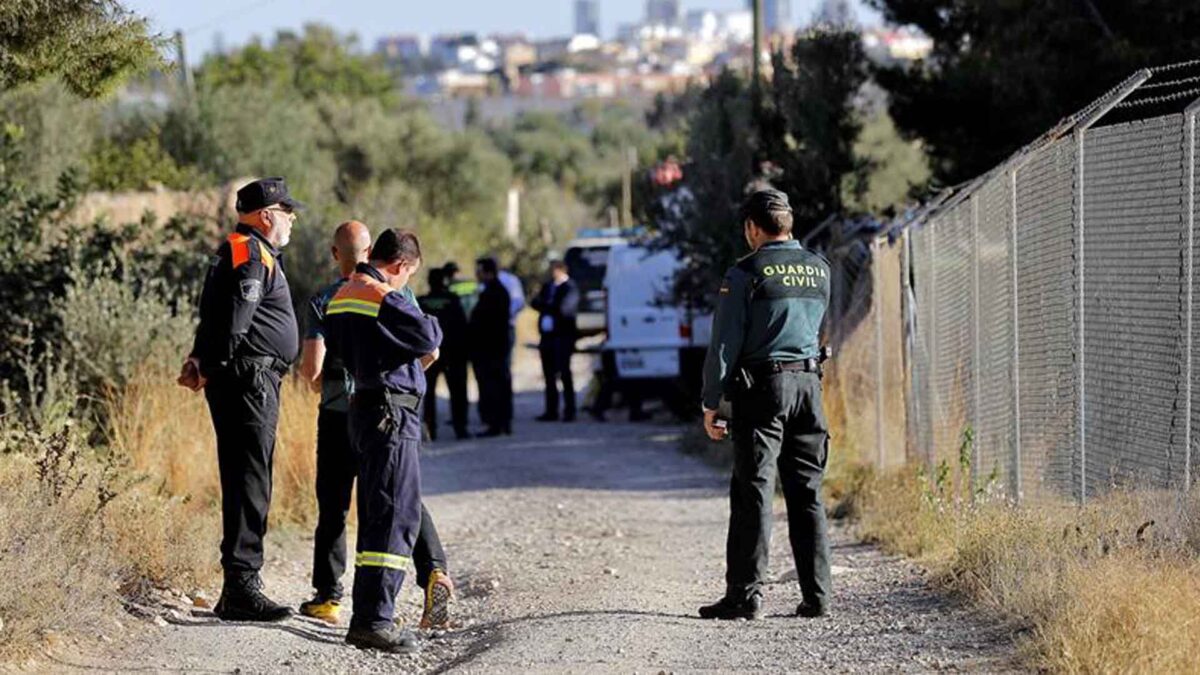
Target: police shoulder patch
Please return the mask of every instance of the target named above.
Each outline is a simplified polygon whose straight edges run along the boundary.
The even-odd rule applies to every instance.
[[[260,279],[252,278],[239,281],[239,286],[242,299],[248,302],[256,302],[261,299],[262,289],[262,283]]]

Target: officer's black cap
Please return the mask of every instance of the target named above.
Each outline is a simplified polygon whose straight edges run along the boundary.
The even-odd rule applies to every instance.
[[[458,273],[460,269],[457,263],[453,261],[448,261],[443,265],[442,269],[447,276],[452,276]]]
[[[781,211],[792,212],[788,197],[784,192],[771,188],[756,191],[747,198],[741,209],[741,217],[751,219],[758,223],[767,222],[771,217],[770,213]]]
[[[237,193],[236,210],[243,214],[249,213],[278,204],[295,211],[303,209],[304,205],[291,197],[283,177],[272,177],[254,181],[242,187]]]

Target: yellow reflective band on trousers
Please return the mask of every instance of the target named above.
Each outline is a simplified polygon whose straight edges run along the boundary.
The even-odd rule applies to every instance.
[[[411,559],[406,556],[397,555],[384,552],[375,552],[365,551],[356,553],[356,566],[365,567],[381,567],[395,569],[405,569]]]

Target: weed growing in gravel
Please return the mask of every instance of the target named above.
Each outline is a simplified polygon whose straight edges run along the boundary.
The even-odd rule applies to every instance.
[[[1193,672],[1200,647],[1200,623],[1194,620],[1200,602],[1200,500],[1163,492],[1116,493],[1083,506],[1039,502],[1036,507],[1016,506],[1001,498],[975,492],[975,499],[963,499],[943,489],[954,476],[941,476],[910,468],[870,480],[864,487],[861,529],[863,535],[890,550],[915,557],[931,571],[934,581],[1018,620],[1032,628],[1023,646],[1033,666],[1057,672]]]

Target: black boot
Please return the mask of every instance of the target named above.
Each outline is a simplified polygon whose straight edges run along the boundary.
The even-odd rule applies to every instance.
[[[806,618],[816,618],[828,615],[828,608],[807,602],[803,602],[797,607],[796,616]]]
[[[218,618],[227,621],[275,622],[291,617],[292,611],[289,607],[278,604],[269,599],[262,591],[262,583],[257,574],[251,574],[226,578],[221,595],[214,609],[214,613]]]
[[[752,595],[748,599],[741,601],[732,600],[727,597],[713,604],[701,607],[699,611],[700,617],[706,619],[720,619],[725,620],[742,619],[753,620],[761,617],[762,609],[762,601],[760,596]]]
[[[420,648],[416,637],[411,631],[390,625],[383,628],[377,629],[363,628],[351,626],[346,637],[346,643],[361,649],[370,649],[392,653],[416,653]]]

